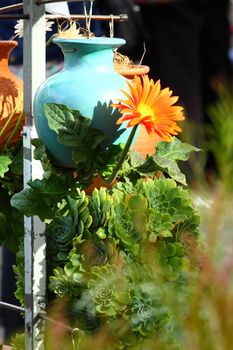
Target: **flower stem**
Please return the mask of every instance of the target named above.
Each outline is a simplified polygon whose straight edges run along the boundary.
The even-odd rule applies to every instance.
[[[7,149],[7,148],[11,141],[14,137],[18,130],[18,129],[20,126],[24,116],[24,112],[22,111],[14,128],[11,133],[7,139],[7,140],[4,146],[4,150]]]
[[[46,47],[48,47],[53,40],[54,38],[58,37],[58,34],[54,33],[56,34],[54,34],[48,39],[46,43]]]
[[[110,183],[114,181],[115,180],[122,165],[126,157],[131,145],[137,129],[138,125],[135,125],[132,129],[132,130],[129,136],[124,148],[113,172],[109,177],[109,178],[103,180],[107,183]]]
[[[6,123],[0,132],[0,138],[2,138],[3,137],[5,132],[7,132],[7,130],[10,124],[15,116],[16,112],[16,107],[15,107],[8,119]]]

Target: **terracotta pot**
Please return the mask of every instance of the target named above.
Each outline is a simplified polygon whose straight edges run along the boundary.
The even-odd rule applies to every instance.
[[[85,190],[86,194],[90,194],[91,195],[94,189],[101,189],[99,188],[103,187],[107,189],[111,189],[113,186],[113,185],[117,183],[117,180],[115,180],[111,183],[108,183],[103,180],[98,174],[93,180],[92,184]]]
[[[136,151],[140,152],[140,153],[145,160],[146,158],[146,154],[151,155],[155,153],[155,146],[158,141],[161,141],[160,137],[156,134],[151,134],[149,135],[144,127],[145,126],[140,126],[140,128],[138,136],[135,143],[131,149],[132,151]]]
[[[133,151],[139,151],[145,160],[147,154],[151,155],[155,153],[155,144],[160,140],[159,136],[155,135],[150,135],[148,134],[143,126],[140,126],[140,129],[135,143],[131,149]],[[143,75],[148,73],[150,69],[149,66],[141,65],[135,65],[134,68],[124,69],[117,69],[117,72],[128,79],[133,79],[136,75],[138,76]]]
[[[140,75],[147,74],[149,72],[150,68],[149,66],[143,65],[135,65],[131,68],[121,68],[123,69],[117,68],[116,71],[123,76],[128,79],[134,79],[132,78],[136,75]]]
[[[22,81],[12,73],[9,67],[9,56],[12,50],[18,45],[17,41],[0,41],[0,136],[0,150],[3,148],[8,138],[13,131],[16,127],[18,121],[23,109],[23,85]],[[12,146],[15,142],[21,138],[21,132],[23,125],[23,120],[22,120],[9,144],[8,143],[8,147]],[[14,109],[16,109],[15,113],[13,116]]]

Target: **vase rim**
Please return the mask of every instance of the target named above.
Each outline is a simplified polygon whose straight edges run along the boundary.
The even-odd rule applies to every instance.
[[[18,41],[14,40],[0,40],[0,47],[1,45],[8,46],[12,46],[10,47],[14,46],[17,46],[18,45]]]
[[[142,75],[146,74],[150,71],[150,67],[147,65],[136,64],[131,67],[126,68],[124,67],[116,67],[115,69],[118,73],[127,78],[129,77],[133,78],[136,75]]]
[[[125,44],[126,42],[126,40],[122,38],[118,38],[102,37],[95,37],[91,38],[79,38],[75,39],[59,38],[54,38],[53,41],[54,43],[59,44],[75,44],[92,45],[115,46],[117,47]]]

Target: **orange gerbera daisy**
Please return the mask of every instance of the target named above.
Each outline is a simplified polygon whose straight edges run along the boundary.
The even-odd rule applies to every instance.
[[[153,79],[149,79],[148,74],[141,77],[135,76],[134,80],[127,81],[129,92],[121,90],[127,99],[118,99],[119,104],[113,104],[114,107],[118,108],[120,112],[123,116],[117,120],[117,124],[121,124],[124,122],[128,122],[127,127],[131,127],[140,124],[144,126],[149,134],[156,133],[162,139],[168,142],[172,142],[172,136],[177,134],[181,131],[180,127],[175,122],[184,120],[183,108],[179,106],[174,106],[178,99],[178,96],[171,96],[172,92],[169,88],[161,89],[160,81],[154,83]]]

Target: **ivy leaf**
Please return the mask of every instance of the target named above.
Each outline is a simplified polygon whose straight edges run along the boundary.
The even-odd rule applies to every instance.
[[[153,157],[153,159],[155,163],[158,170],[161,170],[167,173],[171,178],[180,183],[186,186],[187,186],[186,179],[185,175],[182,173],[177,164],[174,160],[167,159],[162,157],[158,156],[155,154]]]
[[[140,174],[149,176],[153,174],[157,171],[160,170],[168,174],[171,178],[180,183],[186,186],[187,185],[185,176],[180,170],[177,164],[174,160],[167,159],[159,156],[156,154],[147,159],[142,165],[136,168],[136,171]]]
[[[136,167],[136,171],[143,175],[153,175],[156,171],[160,170],[168,174],[171,178],[180,183],[186,186],[187,185],[185,175],[181,171],[176,161],[183,161],[188,160],[190,152],[195,151],[201,151],[197,147],[181,142],[180,140],[174,137],[174,141],[169,143],[170,142],[158,142],[156,146],[156,153],[152,156],[148,157],[146,161],[140,165]],[[136,159],[132,158],[134,163],[140,162],[140,158],[136,157]]]
[[[4,177],[4,174],[8,172],[9,170],[9,166],[12,162],[12,159],[7,155],[3,155],[1,156],[0,157],[0,177]]]
[[[190,152],[197,151],[195,152],[200,151],[200,149],[196,147],[186,143],[181,142],[180,140],[174,137],[174,140],[171,142],[167,142],[161,141],[156,144],[156,155],[167,159],[174,160],[180,160],[185,161],[189,159],[189,156]]]

